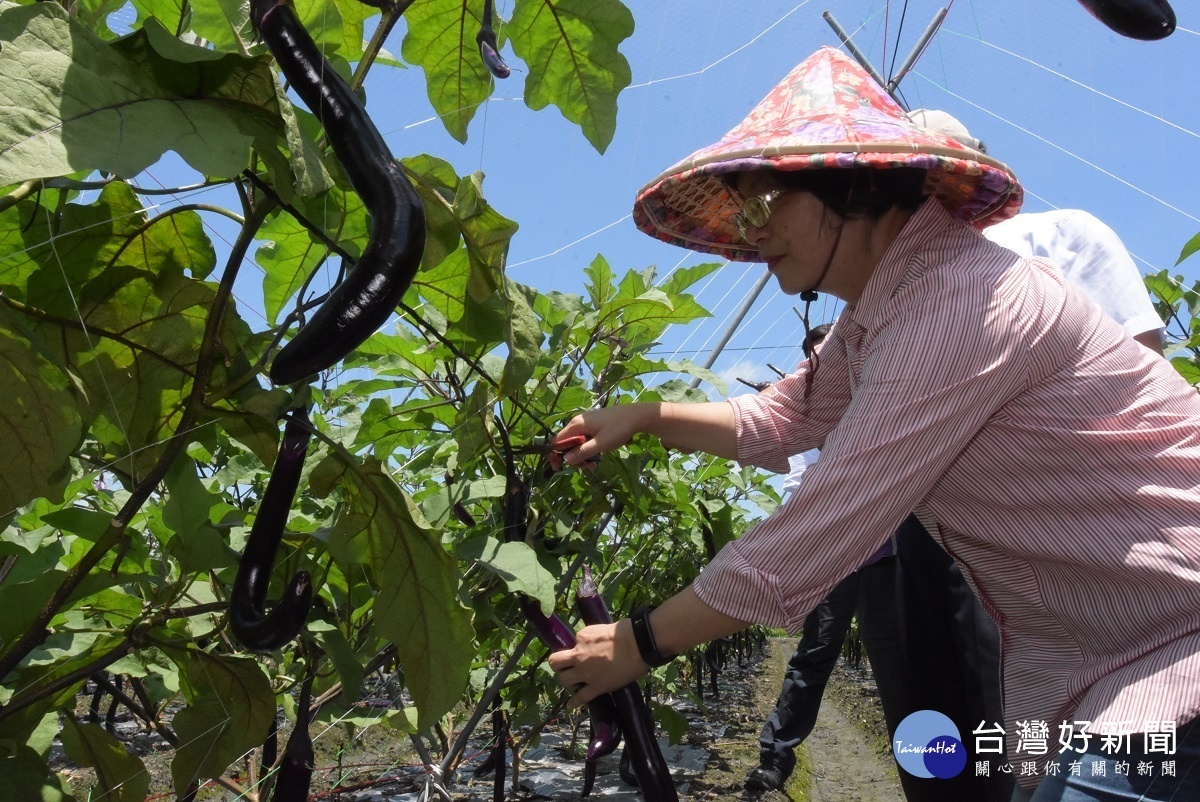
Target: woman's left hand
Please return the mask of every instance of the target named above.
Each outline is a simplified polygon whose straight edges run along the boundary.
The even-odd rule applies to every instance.
[[[551,653],[548,663],[556,673],[559,683],[565,687],[577,689],[567,704],[574,708],[581,707],[596,697],[628,685],[650,669],[640,657],[629,620],[623,619],[613,624],[589,626],[577,632],[575,648]]]

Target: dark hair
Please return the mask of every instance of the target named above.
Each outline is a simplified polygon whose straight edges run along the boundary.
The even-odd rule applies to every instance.
[[[807,332],[801,347],[805,357],[810,358],[814,347],[820,344],[828,334],[831,329],[831,324],[826,323],[814,327]]]
[[[877,219],[893,207],[915,211],[929,196],[925,190],[927,171],[919,168],[906,167],[886,168],[854,167],[850,168],[826,168],[785,171],[775,171],[773,176],[783,188],[806,191],[813,195],[831,212],[844,219]]]

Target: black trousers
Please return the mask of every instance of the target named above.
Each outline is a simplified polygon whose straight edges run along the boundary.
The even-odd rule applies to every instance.
[[[837,586],[807,620],[798,650],[789,663],[779,701],[760,734],[761,760],[789,774],[795,763],[793,751],[813,730],[822,695],[855,610],[859,617],[859,630],[877,683],[890,738],[906,715],[921,710],[935,710],[948,716],[957,725],[969,758],[962,773],[951,780],[920,778],[898,769],[908,802],[1009,802],[1014,786],[1013,776],[998,770],[1005,761],[1001,755],[976,755],[973,731],[984,721],[988,727],[1004,721],[1000,689],[998,632],[953,561],[911,515],[895,534],[896,555],[856,571]],[[990,760],[987,775],[977,774],[976,762]]]

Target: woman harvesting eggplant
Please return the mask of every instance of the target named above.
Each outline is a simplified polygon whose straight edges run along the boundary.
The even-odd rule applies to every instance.
[[[783,509],[722,550],[694,583],[637,620],[583,628],[574,649],[554,653],[550,662],[578,705],[629,682],[669,656],[757,623],[797,630],[812,607],[914,511],[963,571],[1002,632],[1007,758],[1022,771],[1014,800],[1200,799],[1200,572],[1200,397],[1166,362],[1138,344],[1045,262],[1025,260],[983,238],[980,228],[1016,214],[1021,188],[1005,165],[913,124],[862,70],[834,49],[823,49],[797,67],[737,128],[653,180],[637,197],[634,217],[641,230],[668,242],[739,261],[765,262],[783,290],[809,301],[826,291],[847,303],[822,350],[769,393],[706,404],[637,403],[585,412],[567,423],[559,438],[586,435],[588,440],[564,456],[574,466],[647,433],[670,445],[782,471],[789,455],[820,446],[823,457]],[[1120,769],[1148,757],[1170,728],[1174,776]],[[1017,722],[1046,722],[1050,747],[1039,755],[1018,739]],[[1073,733],[1059,751],[1058,733],[1066,725]],[[968,737],[979,722],[958,722]]]

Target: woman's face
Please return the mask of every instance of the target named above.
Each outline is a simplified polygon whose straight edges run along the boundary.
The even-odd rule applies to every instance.
[[[798,294],[804,291],[820,289],[816,283],[828,284],[828,276],[822,276],[838,241],[837,226],[822,225],[826,210],[823,204],[807,191],[784,189],[770,171],[756,171],[739,174],[736,188],[742,199],[783,190],[770,204],[771,215],[762,227],[748,225],[745,239],[759,250],[769,270],[776,278],[782,291],[787,294]]]

